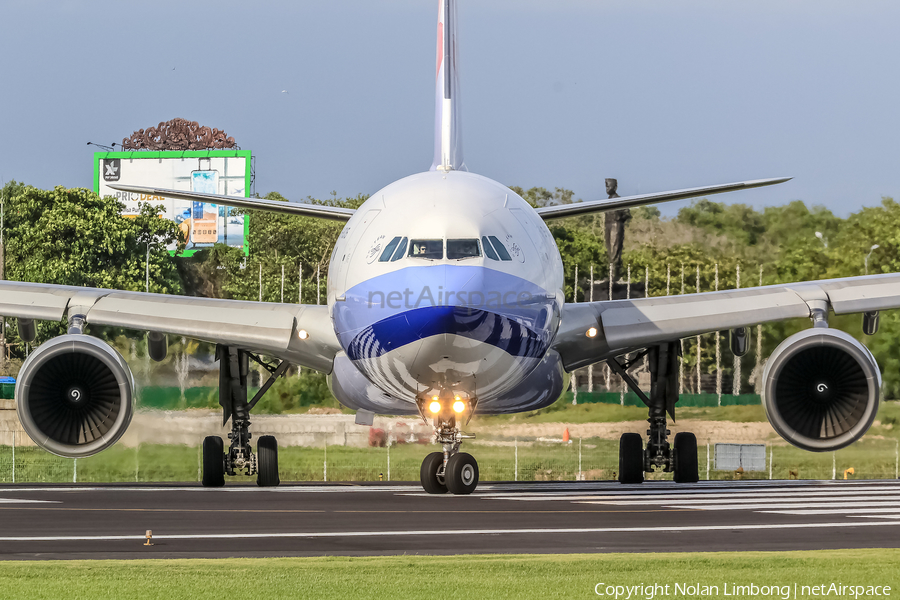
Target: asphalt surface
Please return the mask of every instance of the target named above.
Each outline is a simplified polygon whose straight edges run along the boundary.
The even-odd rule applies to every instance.
[[[692,485],[659,482],[625,487],[613,482],[526,483],[482,483],[473,496],[429,496],[416,484],[283,485],[269,490],[244,485],[209,490],[198,486],[134,485],[61,486],[11,485],[0,488],[0,559],[154,558],[414,554],[789,550],[843,548],[900,547],[900,481],[704,482]],[[152,530],[152,545],[144,546],[146,530]]]

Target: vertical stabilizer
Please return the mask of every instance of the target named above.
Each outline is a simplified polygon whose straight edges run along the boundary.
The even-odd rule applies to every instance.
[[[466,170],[463,159],[461,132],[458,57],[457,16],[455,0],[439,0],[439,11],[437,33],[437,48],[435,114],[435,147],[434,160],[431,170]]]

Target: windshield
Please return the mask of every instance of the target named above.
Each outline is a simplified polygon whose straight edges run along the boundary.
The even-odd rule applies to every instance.
[[[423,258],[427,259],[438,260],[443,258],[443,240],[410,240],[410,247],[408,256],[418,258]]]
[[[461,259],[481,256],[477,239],[447,239],[447,259]]]
[[[392,239],[387,245],[381,255],[379,259],[380,262],[385,262],[389,261],[395,250],[400,242],[401,238],[399,236]]]
[[[407,248],[408,240],[406,237],[403,237],[399,245],[393,255],[391,262],[397,261],[401,259],[405,254]]]
[[[495,249],[500,258],[501,261],[510,261],[512,260],[510,255],[503,243],[495,236],[489,236],[490,241],[492,242]]]

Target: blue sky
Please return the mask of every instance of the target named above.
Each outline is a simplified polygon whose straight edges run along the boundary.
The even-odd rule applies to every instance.
[[[775,188],[718,196],[719,200],[764,206],[796,199],[824,205],[841,215],[878,203],[883,195],[900,198],[900,86],[898,79],[900,4],[893,2],[635,2],[558,0],[459,0],[465,160],[471,170],[510,185],[571,188],[582,200],[603,197],[603,177],[618,177],[621,195],[787,175],[796,179]],[[7,3],[0,10],[4,25],[0,43],[0,178],[40,186],[92,186],[92,151],[86,142],[117,143],[134,131],[178,116],[224,130],[256,155],[257,192],[277,191],[293,199],[374,192],[397,178],[428,168],[432,161],[436,2],[432,0],[338,0],[331,2],[90,2],[75,0]],[[664,208],[671,215],[683,202]]]

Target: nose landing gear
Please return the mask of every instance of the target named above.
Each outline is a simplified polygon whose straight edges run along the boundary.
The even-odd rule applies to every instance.
[[[438,414],[434,419],[434,442],[441,444],[443,451],[431,453],[425,457],[420,469],[420,480],[425,491],[431,494],[442,494],[448,491],[456,495],[464,495],[472,493],[478,485],[479,473],[477,461],[470,454],[459,451],[463,439],[474,439],[475,435],[467,435],[460,432],[455,415]]]

